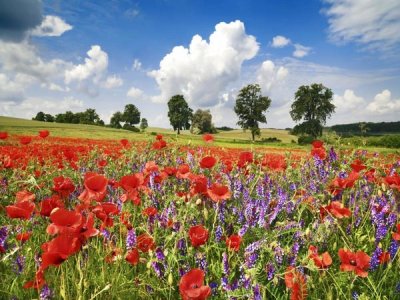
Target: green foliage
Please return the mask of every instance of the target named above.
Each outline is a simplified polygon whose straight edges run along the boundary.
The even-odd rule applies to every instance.
[[[112,115],[112,116],[110,120],[110,127],[119,129],[122,128],[121,123],[123,118],[122,117],[122,113],[118,111]]]
[[[132,126],[127,123],[126,122],[123,126],[123,129],[128,130],[134,132],[140,132],[140,129],[134,126]]]
[[[385,136],[381,136],[359,137],[355,137],[343,138],[342,140],[343,144],[347,145],[351,145],[357,147],[361,147],[365,146],[372,147],[382,147],[396,149],[400,149],[400,135],[383,135]]]
[[[55,120],[54,116],[53,116],[50,114],[45,114],[45,122],[54,122]]]
[[[303,135],[298,138],[298,144],[301,145],[307,145],[311,144],[314,140],[315,139],[311,136]]]
[[[208,133],[215,133],[216,131],[212,123],[212,116],[210,112],[210,110],[204,110],[198,109],[193,115],[192,119],[191,132],[192,133],[196,132],[197,133],[201,134]]]
[[[84,112],[80,112],[74,113],[70,111],[67,111],[64,113],[57,114],[55,117],[55,122],[60,123],[80,124],[95,125],[104,126],[104,121],[100,119],[100,118],[95,109],[89,108]]]
[[[168,102],[168,116],[170,120],[170,123],[175,132],[177,129],[177,133],[180,134],[180,130],[185,129],[190,129],[190,122],[192,118],[192,114],[193,110],[189,107],[186,101],[182,95],[174,95]]]
[[[334,125],[329,128],[334,131],[338,134],[342,136],[363,135],[375,135],[389,133],[400,133],[400,121],[396,122],[380,122],[376,123],[370,122],[366,122],[346,124],[342,124]],[[360,124],[362,124],[363,128],[360,128]]]
[[[41,111],[39,112],[38,112],[36,116],[32,118],[32,120],[41,121],[45,121],[45,114]]]
[[[140,112],[136,106],[132,104],[127,104],[122,115],[122,120],[132,126],[140,123]]]
[[[261,141],[263,143],[278,143],[282,142],[281,140],[275,137],[270,137],[266,138],[262,138]]]
[[[140,129],[144,132],[146,129],[147,127],[148,129],[148,122],[146,118],[142,118],[141,121],[140,125]]]
[[[267,123],[264,113],[269,107],[271,103],[271,99],[268,97],[262,96],[260,86],[257,84],[251,84],[241,89],[238,95],[234,109],[235,113],[238,115],[239,121],[236,123],[245,130],[250,129],[252,136],[252,140],[254,141],[256,135],[260,136],[259,122],[263,123]]]
[[[327,118],[331,116],[335,109],[335,106],[331,103],[332,101],[333,94],[331,90],[321,84],[315,84],[315,83],[308,86],[300,86],[295,94],[295,99],[291,107],[290,115],[295,122],[304,121],[300,124],[295,126],[293,129],[293,134],[307,134],[315,138],[322,135],[322,130]]]
[[[232,128],[227,126],[224,126],[220,127],[216,127],[216,130],[221,131],[231,131],[235,129]]]

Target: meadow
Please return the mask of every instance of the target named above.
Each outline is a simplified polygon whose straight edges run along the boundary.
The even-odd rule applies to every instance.
[[[284,141],[282,145],[250,145],[248,133],[230,132],[195,137],[185,132],[179,137],[169,131],[151,128],[145,134],[92,126],[23,121],[2,117],[0,121],[0,174],[1,178],[0,219],[0,299],[400,299],[400,261],[399,256],[400,234],[400,156],[394,153],[345,148],[316,141],[311,145],[301,147],[290,142],[294,138],[285,131],[270,130],[268,134]]]

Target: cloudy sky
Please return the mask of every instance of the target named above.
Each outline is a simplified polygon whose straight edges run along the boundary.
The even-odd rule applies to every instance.
[[[113,112],[123,109],[127,103],[135,104],[151,126],[168,127],[167,102],[174,94],[183,94],[192,108],[210,109],[216,126],[235,126],[237,119],[232,109],[238,92],[246,84],[259,83],[263,93],[273,100],[267,113],[268,127],[281,128],[294,126],[289,114],[294,93],[301,84],[322,83],[333,90],[336,112],[327,124],[367,121],[400,121],[400,0],[312,0],[308,1],[288,0],[136,0],[85,1],[75,0],[62,1],[52,0],[0,0],[0,115],[32,118],[39,110],[53,114],[68,110],[79,111],[94,107],[107,124]]]

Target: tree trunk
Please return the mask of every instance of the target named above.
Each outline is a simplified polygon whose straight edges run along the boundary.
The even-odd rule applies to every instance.
[[[255,134],[253,130],[251,131],[252,135],[252,140],[254,143],[255,138]]]
[[[178,131],[177,133],[179,136],[180,132],[180,127],[178,127]]]

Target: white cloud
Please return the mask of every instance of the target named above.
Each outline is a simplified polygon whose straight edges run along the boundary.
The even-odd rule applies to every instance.
[[[105,82],[103,84],[104,87],[108,89],[113,89],[111,88],[119,87],[123,85],[123,79],[115,75],[112,75],[107,77]]]
[[[330,7],[325,12],[328,17],[330,36],[334,41],[341,42],[345,42],[354,41],[358,43],[366,45],[368,48],[385,50],[392,47],[400,42],[400,1],[396,0],[326,0]]]
[[[0,101],[13,101],[18,100],[23,98],[23,84],[22,84],[16,80],[16,78],[13,80],[6,75],[7,74],[0,73]]]
[[[150,77],[154,78],[161,92],[160,95],[153,97],[152,100],[156,102],[166,102],[172,96],[176,94],[183,94],[190,103],[200,106],[213,106],[218,102],[228,85],[234,82],[239,78],[243,62],[254,57],[259,50],[259,46],[254,36],[246,35],[244,24],[240,21],[228,23],[222,22],[215,26],[215,30],[210,36],[208,42],[198,35],[194,35],[188,49],[183,46],[175,46],[172,51],[164,57],[160,63],[160,68],[147,73]]]
[[[284,80],[287,77],[288,73],[288,69],[282,66],[281,65],[278,69],[275,65],[271,60],[267,60],[263,62],[258,71],[257,80],[261,87],[263,92],[268,92],[270,91],[272,86],[278,84]]]
[[[127,94],[127,98],[128,97],[135,99],[140,99],[144,96],[144,92],[140,89],[138,88],[132,87],[128,90]]]
[[[53,100],[40,98],[32,98],[34,97],[26,99],[20,103],[13,101],[0,102],[0,115],[22,117],[30,119],[35,116],[38,111],[42,111],[53,115],[64,112],[70,110],[75,112],[80,111],[85,107],[83,101],[72,97],[65,97],[62,101],[57,100]]]
[[[333,103],[336,107],[336,112],[348,112],[357,108],[361,108],[362,105],[365,105],[365,102],[363,98],[355,95],[354,91],[350,89],[346,89],[344,92],[343,96],[342,96],[335,94],[333,97]]]
[[[92,82],[96,84],[100,81],[107,69],[108,65],[108,57],[107,53],[103,51],[99,45],[93,45],[87,53],[88,58],[85,58],[85,63],[73,66],[71,69],[65,71],[65,83],[69,84],[70,83],[75,81],[80,82],[84,81],[88,79],[92,79]]]
[[[61,17],[49,15],[45,16],[41,24],[30,32],[34,36],[60,36],[65,32],[71,30],[73,27],[60,18]]]
[[[367,107],[366,108],[369,112],[381,114],[392,113],[396,113],[400,111],[400,99],[392,99],[390,90],[385,89],[380,93],[375,96],[373,101],[369,103]]]
[[[142,64],[139,59],[134,59],[134,61],[132,65],[132,69],[137,71],[141,70]]]
[[[291,43],[290,39],[287,38],[283,36],[279,35],[277,36],[275,36],[272,41],[272,47],[277,48],[281,48],[286,46],[290,44]]]
[[[311,49],[311,47],[307,47],[300,44],[294,44],[295,50],[293,53],[293,56],[299,58],[305,57],[306,56],[310,53]]]

